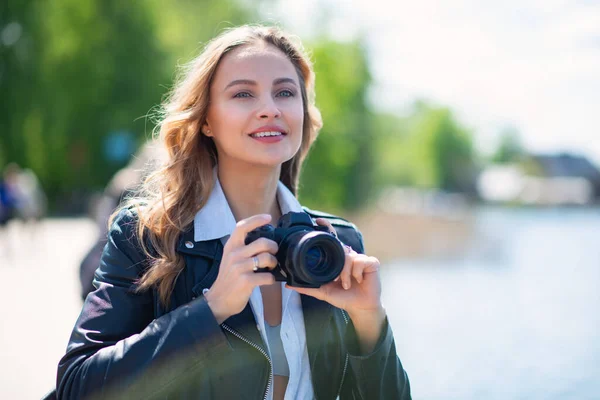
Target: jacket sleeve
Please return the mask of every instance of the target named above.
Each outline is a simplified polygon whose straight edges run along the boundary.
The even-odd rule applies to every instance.
[[[223,352],[231,351],[227,340],[205,300],[201,297],[154,320],[154,296],[151,290],[139,294],[133,291],[136,280],[141,276],[145,262],[136,237],[136,219],[130,210],[124,209],[119,214],[108,232],[108,242],[104,250],[94,281],[95,290],[87,297],[71,335],[66,353],[59,363],[57,378],[57,399],[114,398],[115,388],[135,388],[135,398],[147,398],[177,384],[192,373],[198,374],[202,366]]]
[[[352,399],[392,399],[411,400],[409,379],[396,353],[392,331],[386,318],[382,332],[376,347],[371,353],[364,355],[360,354],[360,349],[354,328],[351,321],[348,324],[345,341],[348,357],[348,366],[347,377],[344,381],[340,396],[341,400]]]
[[[386,317],[379,339],[373,350],[368,354],[361,354],[357,335],[351,320],[347,324],[344,342],[348,356],[348,367],[347,376],[344,381],[340,395],[340,399],[344,400],[353,399],[392,399],[411,400],[409,379],[396,353],[395,343],[392,330]],[[336,227],[341,239],[347,244],[351,245],[356,252],[364,254],[364,245],[362,235],[353,225],[352,228],[345,228],[341,229]]]

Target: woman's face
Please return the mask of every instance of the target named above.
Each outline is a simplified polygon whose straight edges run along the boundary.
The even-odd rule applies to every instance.
[[[277,167],[294,156],[300,148],[303,130],[303,119],[304,111],[298,75],[293,65],[283,52],[269,44],[260,43],[238,47],[224,56],[219,65],[210,89],[210,101],[206,123],[203,127],[203,133],[213,138],[218,152],[219,165],[228,164],[241,166],[256,165]]]

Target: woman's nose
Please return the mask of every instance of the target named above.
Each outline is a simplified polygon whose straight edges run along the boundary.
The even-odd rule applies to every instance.
[[[262,102],[259,108],[257,113],[257,117],[261,119],[270,118],[278,118],[282,115],[274,100],[270,96]]]

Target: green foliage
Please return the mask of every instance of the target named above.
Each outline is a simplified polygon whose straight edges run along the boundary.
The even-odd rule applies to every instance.
[[[224,29],[230,28],[254,21],[257,17],[255,10],[262,1],[257,1],[253,3],[256,7],[250,9],[240,1],[232,0],[173,0],[169,2],[169,6],[165,6],[165,2],[161,0],[145,0],[144,2],[150,11],[154,25],[154,34],[158,41],[161,48],[165,49],[165,64],[169,79],[166,81],[170,84],[174,76],[175,66],[189,61],[199,53],[206,42],[218,34]]]
[[[468,173],[472,165],[472,144],[469,132],[455,122],[450,111],[445,108],[434,108],[422,104],[417,108],[417,121],[412,138],[415,150],[414,154],[418,156],[414,164],[416,168],[416,185],[424,187],[436,187],[446,190],[457,190],[466,189],[463,179]]]
[[[125,132],[138,145],[148,137],[153,126],[144,117],[158,104],[172,82],[177,61],[184,56],[191,58],[201,42],[210,39],[224,24],[220,21],[228,20],[232,24],[240,24],[248,20],[250,13],[233,0],[207,1],[172,1],[167,8],[161,1],[126,2],[115,0],[59,0],[51,2],[12,1],[0,17],[0,31],[13,21],[22,29],[22,36],[11,46],[0,46],[0,90],[8,101],[0,105],[0,151],[4,162],[13,161],[33,169],[52,200],[75,190],[100,190],[126,160],[114,160],[104,152],[107,139],[112,132]]]
[[[498,147],[492,157],[492,161],[499,164],[517,162],[522,158],[525,152],[521,143],[519,132],[513,128],[506,128],[501,133]]]
[[[0,32],[13,31],[13,37],[8,43],[3,39],[0,43],[0,92],[4,101],[0,101],[0,153],[2,165],[15,160],[21,164],[25,163],[25,155],[26,139],[21,133],[25,121],[32,108],[32,103],[39,95],[38,87],[39,83],[39,60],[37,56],[40,47],[39,43],[41,22],[32,5],[18,0],[7,0],[3,6],[0,15]]]
[[[413,157],[408,142],[411,129],[411,119],[391,114],[380,114],[375,115],[373,119],[374,133],[374,152],[376,156],[374,166],[375,186],[379,188],[389,185],[409,186],[413,184]]]
[[[430,106],[424,102],[417,102],[411,114],[402,118],[391,115],[377,115],[377,121],[382,133],[377,136],[377,147],[378,162],[375,168],[379,187],[387,185],[415,186],[425,188],[438,188],[450,191],[471,191],[475,169],[475,155],[472,143],[471,133],[457,122],[448,108]]]
[[[324,125],[303,169],[302,177],[301,198],[307,205],[329,210],[342,209],[352,209],[364,204],[369,194],[372,168],[372,136],[371,113],[365,102],[366,92],[370,83],[370,75],[363,46],[361,42],[340,43],[322,39],[311,46],[316,75],[316,103],[322,114]]]

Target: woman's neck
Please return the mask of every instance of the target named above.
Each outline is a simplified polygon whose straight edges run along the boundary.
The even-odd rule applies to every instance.
[[[241,173],[239,169],[228,168],[224,165],[219,165],[218,170],[218,175],[220,183],[236,222],[257,214],[270,214],[272,217],[272,224],[275,224],[281,215],[280,207],[277,201],[277,188],[280,172],[280,168],[273,169],[259,168],[245,168]]]

